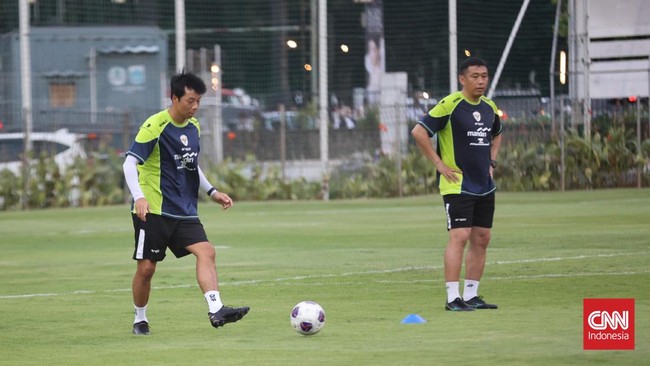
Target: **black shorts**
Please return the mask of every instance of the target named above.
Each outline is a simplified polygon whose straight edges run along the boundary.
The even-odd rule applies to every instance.
[[[476,196],[464,194],[454,194],[444,195],[443,198],[447,219],[447,229],[462,228],[475,226],[479,227],[488,228],[492,227],[495,208],[495,196],[494,192],[484,196]]]
[[[180,220],[153,214],[147,214],[146,218],[146,222],[141,221],[135,214],[132,215],[134,228],[135,246],[133,259],[148,259],[154,261],[162,261],[166,255],[166,249],[169,248],[178,259],[191,253],[186,248],[187,246],[208,240],[204,229],[199,219]]]

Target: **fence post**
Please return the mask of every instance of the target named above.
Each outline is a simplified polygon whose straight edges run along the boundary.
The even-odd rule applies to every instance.
[[[397,184],[398,192],[398,197],[403,197],[403,181],[401,172],[402,168],[402,157],[403,153],[402,148],[402,129],[405,128],[403,118],[406,112],[401,110],[405,106],[400,106],[396,104],[395,106],[396,122],[396,152],[395,156],[396,162]]]
[[[637,170],[637,188],[640,189],[642,185],[642,166],[641,135],[641,100],[637,97],[636,119],[637,137]]]
[[[129,150],[130,146],[130,123],[131,117],[130,112],[127,110],[123,113],[122,118],[122,143],[123,149],[125,152]]]
[[[560,190],[564,193],[564,184],[566,179],[565,172],[566,168],[565,164],[564,141],[565,130],[564,125],[564,98],[561,98],[560,101]]]
[[[214,44],[214,59],[212,64],[210,67],[212,88],[215,92],[215,98],[214,117],[212,121],[212,138],[213,158],[217,163],[221,163],[224,158],[223,133],[223,117],[222,94],[222,75],[223,71],[221,65],[221,48],[219,44]]]
[[[279,104],[280,137],[280,144],[279,142],[281,167],[282,181],[285,182],[286,180],[286,110],[284,104]]]

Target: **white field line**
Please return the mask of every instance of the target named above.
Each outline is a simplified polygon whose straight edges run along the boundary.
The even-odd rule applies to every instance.
[[[650,270],[644,270],[646,271],[630,272],[604,272],[582,273],[563,274],[559,273],[553,274],[531,275],[525,275],[505,277],[492,277],[486,276],[483,278],[492,281],[537,279],[548,278],[573,278],[599,276],[616,276],[629,275],[650,274]],[[403,284],[426,283],[441,283],[442,279],[421,279],[419,280],[383,280],[365,281],[341,282],[333,283],[336,285],[366,285],[370,282],[384,284]],[[300,282],[292,283],[284,282],[282,286],[329,286],[333,285],[332,282],[312,282],[306,283]],[[273,286],[273,283],[267,283],[267,285]]]
[[[286,277],[271,279],[262,279],[226,282],[222,282],[221,286],[235,286],[279,283],[314,279],[335,278],[355,276],[431,270],[442,269],[441,265],[436,266],[409,266],[391,269],[350,272],[335,274],[327,274]],[[533,275],[526,275],[502,277],[485,277],[491,280],[506,280],[548,278],[564,278],[598,276],[613,276],[626,275],[649,274],[650,270],[640,271],[575,273],[560,273]],[[620,253],[593,255],[585,255],[566,257],[540,258],[489,262],[485,265],[497,265],[550,262],[568,260],[615,257],[622,256],[631,256],[648,255],[647,251],[637,253]],[[71,295],[105,293],[120,292],[130,292],[130,288],[107,290],[78,290],[70,292],[8,295],[0,295],[0,299],[8,299],[63,296]],[[390,284],[391,283],[413,283],[438,282],[438,280],[430,279],[403,281],[379,280],[374,282]],[[195,283],[166,286],[152,286],[153,289],[171,289],[195,287]],[[340,282],[341,285],[368,283],[368,281],[362,282]],[[326,283],[310,283],[310,285],[323,285]]]

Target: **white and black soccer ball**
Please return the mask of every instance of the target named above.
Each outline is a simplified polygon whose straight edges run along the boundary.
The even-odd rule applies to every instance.
[[[322,307],[318,303],[311,301],[303,301],[295,305],[291,313],[290,320],[292,327],[299,333],[305,335],[312,335],[318,333],[323,327],[325,323],[325,313]]]

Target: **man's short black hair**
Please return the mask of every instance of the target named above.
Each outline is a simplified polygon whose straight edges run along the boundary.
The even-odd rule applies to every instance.
[[[466,59],[461,63],[458,73],[458,75],[463,75],[466,70],[471,66],[485,66],[487,69],[487,64],[482,58],[476,57],[470,57]]]
[[[192,73],[181,71],[180,73],[172,76],[171,81],[171,97],[176,96],[179,100],[185,93],[185,88],[192,90],[194,90],[197,94],[201,95],[206,92],[206,86],[202,79]]]

